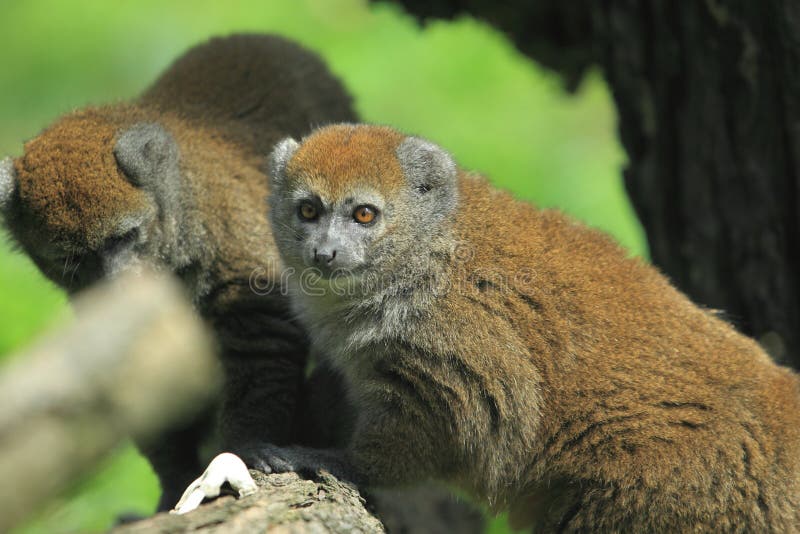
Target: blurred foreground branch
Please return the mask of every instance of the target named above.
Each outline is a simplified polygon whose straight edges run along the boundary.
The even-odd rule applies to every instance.
[[[75,303],[77,319],[13,359],[0,373],[0,480],[3,488],[0,500],[0,532],[5,531],[40,505],[44,499],[61,491],[92,467],[125,438],[146,439],[205,404],[214,391],[218,374],[211,341],[202,324],[176,284],[162,277],[132,275],[89,292]]]

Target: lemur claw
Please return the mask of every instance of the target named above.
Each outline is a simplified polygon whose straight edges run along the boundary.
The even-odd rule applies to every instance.
[[[203,474],[189,485],[178,502],[170,513],[175,514],[184,514],[198,508],[205,499],[215,498],[219,496],[223,485],[226,481],[237,493],[240,498],[257,492],[257,487],[244,462],[237,455],[230,453],[221,453],[212,460]]]

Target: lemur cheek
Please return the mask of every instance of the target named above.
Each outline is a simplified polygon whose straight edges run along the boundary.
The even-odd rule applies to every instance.
[[[316,267],[316,255],[313,247],[307,246],[302,256],[303,264],[307,267]]]
[[[357,266],[363,266],[366,262],[366,249],[362,248],[353,252],[353,264]]]

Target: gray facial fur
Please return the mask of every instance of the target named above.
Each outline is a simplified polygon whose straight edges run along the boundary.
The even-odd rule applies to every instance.
[[[407,137],[395,151],[408,185],[389,199],[381,194],[381,176],[367,177],[340,198],[326,199],[300,176],[288,181],[287,166],[299,146],[294,140],[285,140],[277,146],[270,157],[273,185],[270,198],[270,216],[276,241],[285,264],[300,270],[309,267],[316,267],[325,275],[366,274],[359,286],[362,291],[373,293],[375,303],[385,303],[384,297],[390,294],[404,294],[406,303],[423,306],[415,297],[429,299],[431,292],[414,292],[416,286],[438,287],[442,273],[448,269],[446,258],[451,250],[450,226],[447,222],[458,204],[457,166],[449,154],[433,143],[417,137]],[[374,206],[379,213],[373,224],[365,226],[353,222],[352,211],[359,205]],[[308,202],[318,208],[319,218],[313,221],[304,221],[297,213],[302,202]],[[390,317],[406,317],[402,310],[395,312],[382,304],[381,313],[385,325],[392,324]],[[392,280],[389,284],[372,285],[368,280]],[[315,309],[320,307],[321,303],[309,302],[308,306]],[[334,249],[337,256],[328,261]],[[322,251],[323,259],[315,258]],[[444,261],[440,266],[432,265]]]
[[[456,206],[458,200],[457,187],[457,166],[452,156],[436,144],[421,138],[409,136],[398,146],[396,153],[407,180],[412,189],[425,206],[426,212],[444,216],[452,212]]]
[[[184,232],[181,231],[185,210],[182,205],[186,196],[183,190],[179,164],[180,156],[179,148],[173,136],[158,123],[137,123],[119,136],[113,151],[115,158],[128,179],[135,185],[152,194],[153,199],[158,203],[159,213],[159,224],[150,230],[152,235],[147,239],[159,241],[158,255],[174,268],[178,268],[189,262],[185,244],[181,242]]]
[[[16,187],[16,175],[12,158],[7,157],[0,161],[0,213],[4,212],[9,204]]]
[[[355,191],[345,199],[323,199],[315,192],[300,188],[288,192],[286,186],[286,167],[300,145],[293,138],[285,138],[277,144],[269,156],[269,170],[273,186],[270,198],[272,224],[292,230],[293,244],[281,248],[291,252],[290,265],[317,268],[326,276],[336,271],[355,272],[364,267],[367,260],[366,253],[370,242],[383,231],[386,207],[382,196],[370,189]],[[362,204],[377,209],[378,215],[373,224],[363,225],[353,220],[353,211]],[[318,218],[312,221],[303,220],[298,214],[299,207],[304,201],[313,205],[318,209]],[[282,236],[275,236],[280,241]]]
[[[337,270],[344,270],[354,273],[368,265],[369,257],[368,252],[373,241],[382,236],[385,230],[386,217],[391,214],[391,207],[387,207],[383,198],[376,192],[365,190],[356,192],[346,199],[329,202],[324,201],[320,202],[320,215],[317,220],[308,222],[298,219],[296,226],[298,233],[305,236],[301,250],[305,265],[320,269],[325,275]],[[362,205],[367,205],[375,209],[378,213],[374,221],[366,226],[353,220],[353,210]]]
[[[119,136],[113,151],[115,158],[128,179],[135,185],[152,193],[159,203],[162,212],[171,212],[180,204],[181,192],[181,181],[179,163],[179,149],[174,137],[160,125],[153,123],[140,123],[131,127]]]
[[[177,170],[178,154],[178,148],[173,136],[161,126],[154,123],[140,123],[133,126],[120,135],[113,151],[115,157],[123,171],[133,184],[139,186],[156,186],[164,179],[164,171]]]
[[[269,157],[268,171],[273,184],[278,184],[282,183],[285,177],[285,169],[288,162],[300,146],[292,137],[287,137],[276,144]]]

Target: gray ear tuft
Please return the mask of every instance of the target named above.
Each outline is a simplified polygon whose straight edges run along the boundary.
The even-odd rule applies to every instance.
[[[6,207],[9,205],[15,189],[16,187],[17,180],[12,158],[6,157],[0,161],[0,211],[5,211]]]
[[[455,185],[457,173],[457,167],[451,155],[434,143],[421,138],[412,136],[407,138],[398,146],[396,153],[407,179],[418,192],[423,194],[433,189],[450,189]]]
[[[288,163],[299,147],[299,143],[289,136],[276,144],[269,157],[268,166],[268,171],[273,184],[281,183],[285,177],[285,170]]]
[[[135,185],[142,186],[160,182],[168,171],[172,170],[177,166],[178,158],[178,146],[172,135],[160,125],[155,123],[138,123],[122,133],[117,140],[113,152],[116,159],[121,168],[131,182]]]

